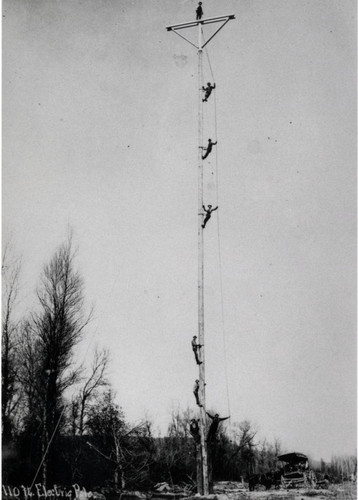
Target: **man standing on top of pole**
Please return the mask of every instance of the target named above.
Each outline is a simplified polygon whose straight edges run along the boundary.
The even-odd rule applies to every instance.
[[[202,4],[202,2],[199,2],[199,4],[196,10],[196,20],[200,20],[203,15],[203,10],[201,6]]]

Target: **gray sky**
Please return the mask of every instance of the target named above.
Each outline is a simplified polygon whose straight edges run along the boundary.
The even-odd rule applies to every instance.
[[[356,1],[350,0],[207,0],[203,2],[205,17],[234,13],[236,17],[212,40],[204,57],[204,81],[216,81],[216,92],[205,106],[204,138],[214,137],[216,123],[218,146],[205,162],[204,201],[219,206],[205,230],[205,270],[207,406],[225,415],[230,407],[232,424],[248,418],[258,427],[260,438],[280,438],[285,450],[306,452],[317,458],[356,452]],[[196,0],[3,0],[3,241],[11,238],[23,259],[22,311],[30,310],[34,302],[34,291],[42,268],[72,226],[79,251],[77,262],[85,281],[87,302],[95,304],[95,316],[78,358],[90,357],[96,343],[111,349],[111,381],[127,417],[135,422],[147,413],[157,427],[165,432],[172,408],[195,408],[192,387],[197,373],[189,343],[197,328],[197,50],[176,35],[165,30],[165,26],[194,19]]]

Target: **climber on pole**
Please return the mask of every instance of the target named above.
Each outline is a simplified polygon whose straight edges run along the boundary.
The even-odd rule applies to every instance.
[[[200,407],[204,406],[200,403],[199,394],[200,386],[200,382],[198,378],[195,382],[193,390],[194,395],[196,400],[196,404]]]
[[[192,347],[195,357],[196,362],[198,365],[202,364],[202,360],[201,362],[198,355],[198,349],[199,349],[203,346],[199,344],[198,345],[196,341],[197,337],[195,336],[194,335],[191,343]]]
[[[218,209],[218,205],[217,207],[213,209],[212,206],[213,205],[208,205],[208,209],[207,210],[203,204],[203,208],[206,213],[202,226],[202,228],[205,228],[206,224],[211,217],[211,213],[216,210]]]
[[[212,443],[215,439],[218,428],[220,422],[229,418],[231,417],[219,418],[219,414],[215,414],[215,416],[210,415],[207,411],[207,414],[212,420],[207,437],[207,441]]]
[[[200,20],[203,15],[202,2],[199,2],[198,6],[196,10],[196,20]]]
[[[207,152],[202,156],[203,161],[211,152],[213,146],[217,144],[217,140],[214,144],[210,138],[208,140],[208,144],[207,149],[201,146],[199,147]]]
[[[204,87],[203,85],[202,90],[206,92],[205,93],[204,99],[202,99],[203,102],[207,102],[208,99],[211,94],[212,90],[216,88],[216,84],[214,83],[212,86],[210,82],[208,82],[206,87]]]
[[[191,434],[193,438],[196,443],[200,443],[200,430],[199,423],[200,419],[193,419],[195,418],[191,419],[189,429]]]

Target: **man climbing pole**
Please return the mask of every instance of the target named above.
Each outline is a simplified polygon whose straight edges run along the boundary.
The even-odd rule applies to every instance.
[[[196,10],[196,20],[200,20],[203,15],[203,10],[201,6],[202,6],[202,2],[199,2],[198,6]]]
[[[212,205],[208,205],[208,209],[207,210],[203,204],[203,208],[206,213],[202,226],[202,228],[205,228],[206,224],[211,217],[211,213],[216,210],[218,209],[218,205],[216,208],[212,209]]]
[[[204,156],[202,156],[203,161],[211,152],[213,146],[217,144],[217,140],[214,144],[210,138],[208,140],[208,144],[207,148],[200,146],[201,149],[206,150],[206,152]]]
[[[212,85],[210,84],[212,83],[208,82],[206,87],[204,87],[203,85],[202,90],[206,92],[205,93],[204,99],[202,99],[203,102],[207,102],[208,99],[211,94],[212,90],[216,88],[216,84]]]
[[[196,443],[200,443],[200,434],[199,419],[191,419],[189,429],[191,434],[193,438]]]
[[[199,344],[197,344],[196,339],[198,337],[194,336],[193,335],[192,343],[191,341],[193,351],[195,356],[196,362],[198,365],[202,364],[202,360],[201,362],[198,355],[198,349],[199,349],[203,346]]]
[[[200,403],[199,395],[200,385],[200,381],[197,379],[195,382],[193,390],[194,395],[196,400],[196,404],[200,407],[204,406]]]
[[[210,442],[214,442],[218,428],[220,422],[229,418],[231,417],[219,418],[219,414],[215,414],[215,416],[214,417],[207,412],[206,412],[208,416],[212,419],[212,422],[209,429],[207,437],[207,441]]]

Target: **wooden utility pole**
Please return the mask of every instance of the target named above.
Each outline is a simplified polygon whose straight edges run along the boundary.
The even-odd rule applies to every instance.
[[[202,157],[203,137],[203,103],[202,99],[203,75],[203,49],[225,25],[231,19],[235,19],[235,15],[226,15],[203,19],[185,23],[168,26],[166,29],[173,32],[198,49],[198,341],[201,346],[200,353],[199,377],[200,391],[199,389],[200,413],[200,445],[196,445],[197,455],[197,491],[202,495],[209,495],[208,457],[208,452],[206,440],[206,416],[205,383],[204,318],[204,237],[202,225],[203,219],[203,161]],[[190,40],[179,32],[184,29],[196,27],[198,27],[198,40],[197,44]],[[207,41],[203,41],[203,26],[209,24],[220,23],[218,29],[209,37]]]

